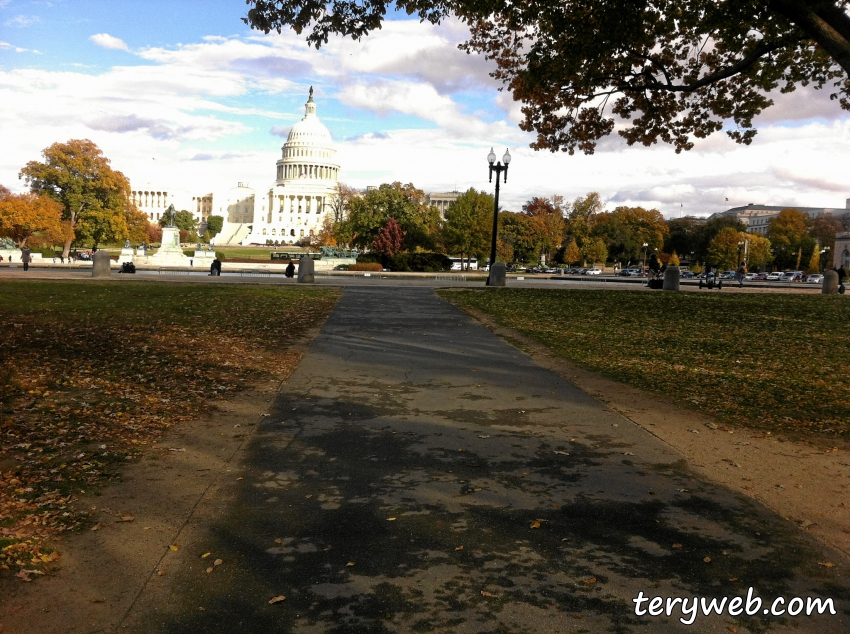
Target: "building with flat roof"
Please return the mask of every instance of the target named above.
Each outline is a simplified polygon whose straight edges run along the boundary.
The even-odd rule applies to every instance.
[[[752,233],[767,234],[769,221],[785,209],[795,209],[813,218],[823,215],[831,215],[837,217],[850,216],[850,198],[847,198],[845,208],[825,208],[803,207],[795,205],[774,206],[764,205],[759,205],[751,203],[746,206],[732,208],[723,212],[712,214],[709,219],[721,217],[731,217],[736,219],[747,227],[748,232]]]

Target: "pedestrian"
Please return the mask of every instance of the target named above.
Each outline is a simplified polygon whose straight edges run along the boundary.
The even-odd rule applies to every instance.
[[[843,295],[845,292],[844,280],[847,275],[846,271],[843,266],[839,268],[832,269],[837,273],[838,277],[839,287],[838,292]]]
[[[657,256],[654,252],[650,258],[649,264],[649,268],[652,274],[652,279],[654,279],[658,276],[660,269],[660,264],[658,260]]]
[[[292,261],[293,260],[290,260],[288,265],[285,270],[285,277],[290,278],[294,277],[295,269],[295,267]]]
[[[190,259],[190,267],[193,267],[193,259]]]
[[[22,251],[21,261],[23,262],[23,267],[24,271],[28,271],[30,260],[31,262],[31,252],[28,247],[24,247]]]
[[[210,269],[210,276],[221,276],[221,266],[222,268],[221,261],[217,258],[215,258],[212,263]]]
[[[737,273],[737,278],[739,283],[739,287],[743,287],[743,281],[747,271],[745,262],[743,260],[739,266]]]
[[[63,265],[65,262],[64,255],[60,255],[60,261]]]

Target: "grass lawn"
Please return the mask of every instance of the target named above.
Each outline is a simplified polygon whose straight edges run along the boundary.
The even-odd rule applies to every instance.
[[[45,545],[55,532],[78,529],[87,523],[87,514],[72,507],[75,493],[96,489],[114,475],[118,466],[140,454],[140,448],[158,438],[171,424],[196,417],[212,399],[228,398],[257,378],[286,378],[300,358],[289,345],[328,314],[339,296],[339,290],[226,285],[219,286],[138,282],[130,284],[89,282],[11,281],[2,284],[0,345],[3,355],[0,364],[0,568],[31,568],[56,557]]]
[[[681,404],[700,409],[726,423],[747,425],[773,432],[836,434],[850,438],[850,301],[841,296],[803,295],[644,292],[607,290],[480,289],[482,290],[441,290],[440,295],[462,307],[470,307],[493,316],[499,324],[516,329],[542,343],[559,356],[614,379],[651,391],[662,393]]]

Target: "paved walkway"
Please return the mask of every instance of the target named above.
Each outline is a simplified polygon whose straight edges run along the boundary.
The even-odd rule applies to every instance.
[[[164,578],[154,575],[120,629],[127,632],[332,633],[430,632],[681,632],[769,631],[848,632],[848,587],[826,563],[836,559],[792,525],[748,500],[695,478],[671,449],[505,343],[425,288],[349,287],[250,443],[241,465],[219,497],[199,507]],[[755,619],[698,616],[693,627],[680,624],[678,607],[671,617],[635,617],[633,600],[642,590],[646,596],[718,598],[746,594],[749,587],[770,603],[776,596],[833,597],[838,616],[767,618],[761,609]]]

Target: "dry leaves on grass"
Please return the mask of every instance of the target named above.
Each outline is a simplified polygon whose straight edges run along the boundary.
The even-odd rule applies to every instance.
[[[197,417],[213,399],[230,398],[252,381],[262,378],[281,380],[293,369],[300,355],[287,350],[290,344],[330,312],[339,294],[334,289],[285,289],[269,287],[199,287],[154,283],[126,285],[91,283],[23,281],[10,283],[10,291],[27,302],[0,302],[0,318],[22,327],[0,329],[0,348],[17,362],[0,364],[0,568],[22,569],[45,564],[41,556],[51,554],[46,540],[60,532],[79,530],[91,522],[88,512],[75,506],[78,494],[95,492],[117,474],[123,464],[150,448],[170,426]],[[135,519],[128,513],[116,521],[129,522]]]

